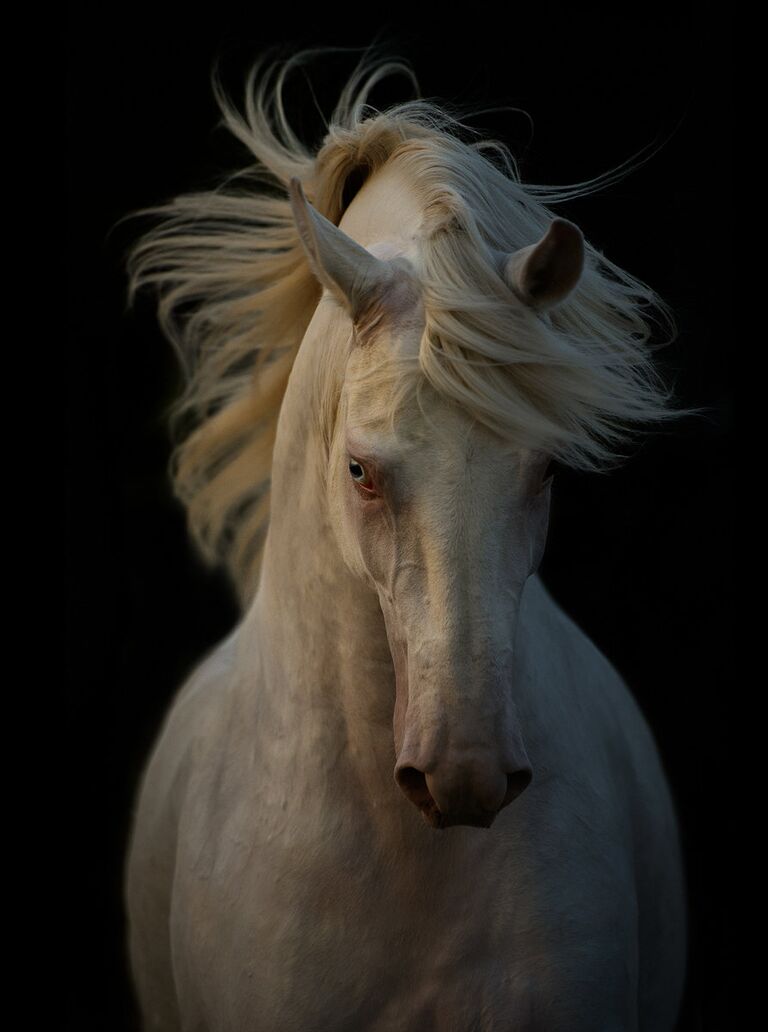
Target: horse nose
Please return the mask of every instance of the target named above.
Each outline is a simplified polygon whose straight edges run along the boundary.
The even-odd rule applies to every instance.
[[[478,827],[490,827],[499,812],[522,793],[532,780],[532,770],[526,765],[512,771],[504,771],[490,763],[476,762],[472,764],[452,764],[444,762],[425,773],[416,766],[407,764],[397,764],[395,779],[406,796],[420,811],[427,822],[433,827],[440,828],[463,824]]]

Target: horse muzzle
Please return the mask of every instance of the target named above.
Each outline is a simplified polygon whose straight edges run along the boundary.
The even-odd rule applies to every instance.
[[[405,756],[399,760],[395,769],[395,780],[408,799],[418,808],[424,820],[433,828],[440,829],[460,825],[489,828],[500,811],[519,796],[532,781],[532,770],[526,755],[519,755],[509,770],[495,763],[489,758],[475,755],[458,758],[443,756],[439,762],[410,762]]]

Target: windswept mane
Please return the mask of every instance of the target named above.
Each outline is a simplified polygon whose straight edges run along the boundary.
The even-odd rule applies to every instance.
[[[615,461],[631,427],[673,415],[669,396],[650,362],[650,340],[655,323],[675,334],[671,311],[652,289],[612,263],[585,241],[586,263],[581,281],[566,301],[541,317],[514,303],[494,261],[493,251],[509,252],[538,241],[554,217],[549,206],[593,193],[627,174],[621,167],[587,182],[565,187],[522,184],[514,158],[501,142],[465,138],[476,134],[447,106],[416,98],[378,112],[366,102],[371,90],[385,76],[405,73],[416,84],[408,66],[366,53],[343,90],[321,146],[314,152],[295,136],[284,112],[284,83],[291,70],[319,51],[306,51],[281,64],[258,60],[247,74],[244,114],[226,96],[214,69],[211,82],[227,128],[245,145],[256,161],[209,191],[189,194],[131,214],[160,216],[160,223],[143,235],[128,253],[129,305],[142,285],[156,286],[160,326],[179,353],[186,386],[169,413],[176,440],[170,467],[176,494],[187,508],[190,531],[206,561],[226,564],[245,606],[254,593],[268,517],[272,452],[280,406],[296,354],[321,294],[306,262],[286,192],[290,179],[298,176],[311,203],[336,225],[367,176],[394,160],[422,194],[424,206],[423,281],[426,321],[417,370],[402,371],[403,395],[428,383],[501,434],[545,451],[571,467],[597,469]]]

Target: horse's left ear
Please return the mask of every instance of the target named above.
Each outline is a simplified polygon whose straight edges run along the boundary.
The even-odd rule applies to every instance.
[[[563,300],[575,287],[583,271],[584,259],[584,247],[583,236],[579,228],[569,221],[557,218],[552,222],[544,236],[535,244],[523,248],[509,254],[497,252],[500,273],[512,290],[528,305],[537,310],[543,310]]]
[[[345,306],[355,322],[375,297],[379,296],[392,281],[394,274],[390,264],[376,257],[327,219],[307,202],[299,180],[294,177],[289,184],[289,196],[294,218],[310,267],[321,284],[329,289]]]

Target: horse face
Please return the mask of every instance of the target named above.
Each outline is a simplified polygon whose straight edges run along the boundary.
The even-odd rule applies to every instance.
[[[370,343],[350,353],[328,476],[329,505],[339,544],[347,565],[376,591],[382,609],[395,671],[394,728],[397,784],[434,828],[460,824],[489,827],[498,812],[524,790],[532,776],[514,705],[514,642],[518,608],[524,583],[537,566],[544,548],[549,508],[549,482],[545,482],[546,456],[511,447],[430,389],[403,405],[392,428],[389,418],[398,381],[386,378],[387,363],[405,350],[417,348],[420,332],[416,319],[406,323],[395,320]]]

